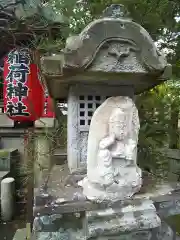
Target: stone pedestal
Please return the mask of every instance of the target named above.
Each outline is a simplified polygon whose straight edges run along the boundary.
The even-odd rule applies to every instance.
[[[120,206],[115,208],[113,207],[100,210],[92,210],[81,213],[57,214],[48,215],[36,217],[34,221],[34,239],[39,240],[49,240],[47,239],[55,240],[59,239],[66,240],[176,240],[176,235],[174,231],[163,221],[158,217],[156,210],[152,201],[143,199],[134,202],[134,204],[124,204],[124,207]]]
[[[133,236],[139,234],[139,235],[144,235],[144,239],[151,239],[146,237],[150,236],[150,231],[153,229],[161,226],[161,221],[157,214],[154,206],[152,201],[148,200],[143,200],[139,205],[135,206],[131,205],[127,205],[126,207],[113,209],[111,208],[104,210],[100,210],[87,212],[85,217],[84,224],[86,230],[86,234],[87,238],[97,238],[98,240],[103,239],[110,239],[107,236],[111,239],[123,239],[123,235],[125,235],[128,233],[131,235],[133,240],[134,240]],[[122,238],[118,238],[116,237],[122,235]],[[112,238],[114,236],[117,238]]]
[[[118,236],[109,236],[96,238],[96,240],[178,240],[178,237],[176,237],[171,228],[164,222],[162,222],[161,226],[157,228],[146,230],[134,232],[123,234],[122,234]]]
[[[95,203],[85,200],[80,199],[72,200],[73,194],[71,195],[72,189],[66,187],[66,197],[61,203],[59,198],[55,198],[51,195],[47,196],[43,195],[41,201],[38,200],[34,209],[34,233],[36,236],[35,240],[45,240],[49,239],[54,240],[60,239],[77,240],[176,240],[176,231],[166,224],[165,219],[171,216],[180,214],[180,206],[179,202],[180,184],[170,184],[165,183],[161,184],[158,184],[151,188],[147,184],[146,189],[147,189],[146,193],[138,194],[127,200],[110,203],[105,202],[101,203]],[[82,195],[81,191],[78,195]]]

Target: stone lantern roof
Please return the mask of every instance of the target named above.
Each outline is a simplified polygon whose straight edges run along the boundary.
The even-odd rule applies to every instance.
[[[81,83],[88,84],[96,84],[122,86],[122,85],[131,86],[134,88],[135,94],[141,93],[167,80],[171,77],[171,65],[168,64],[164,56],[157,49],[151,37],[145,29],[140,25],[136,23],[130,18],[128,13],[122,5],[113,4],[105,10],[100,18],[91,22],[90,24],[85,27],[79,35],[70,37],[67,39],[65,49],[63,49],[61,55],[43,57],[41,60],[42,68],[50,94],[55,99],[67,98],[69,85]]]

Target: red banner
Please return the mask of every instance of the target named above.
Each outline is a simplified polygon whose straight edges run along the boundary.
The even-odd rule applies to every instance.
[[[3,92],[4,98],[4,110],[8,117],[16,121],[34,121],[38,119],[42,116],[44,108],[44,92],[42,86],[38,77],[38,70],[36,65],[31,62],[31,55],[29,50],[25,48],[13,49],[4,60],[4,88],[3,86],[4,94]]]

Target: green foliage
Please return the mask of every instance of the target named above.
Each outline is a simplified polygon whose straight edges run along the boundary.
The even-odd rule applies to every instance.
[[[42,36],[40,40],[39,39],[38,47],[37,47],[41,52],[50,54],[53,53],[58,53],[64,47],[67,37],[73,34],[78,34],[92,19],[92,17],[88,8],[86,5],[75,0],[49,0],[47,4],[51,5],[56,13],[61,15],[64,16],[64,19],[68,19],[68,24],[63,26],[62,24],[60,31],[59,29],[59,34],[56,34],[56,37],[52,36],[51,38],[49,35],[46,37]]]
[[[168,136],[167,131],[168,133],[169,113],[169,107],[166,103],[167,89],[166,83],[165,85],[156,88],[148,92],[142,94],[137,97],[136,102],[139,111],[140,123],[141,126],[139,134],[138,158],[139,163],[142,167],[147,166],[154,170],[157,169],[157,165],[161,160],[161,155],[158,150],[166,145],[168,140]]]
[[[88,23],[92,20],[92,18],[90,14],[90,12],[87,5],[80,2],[81,1],[73,0],[50,0],[50,2],[53,6],[56,11],[60,11],[65,17],[69,19],[69,29],[68,34],[77,33],[79,33],[85,26]]]
[[[164,28],[170,29],[175,28],[176,23],[174,17],[175,16],[179,14],[180,6],[180,2],[178,1],[160,0],[151,0],[153,1],[145,0],[92,0],[89,4],[90,12],[91,10],[92,15],[96,16],[100,14],[103,10],[103,9],[111,4],[121,4],[125,5],[131,14],[132,18],[137,22],[143,26],[151,35],[154,39],[159,39],[159,35],[163,35]]]
[[[169,144],[171,136],[174,136],[174,129],[172,126],[172,112],[175,111],[175,112],[179,111],[180,99],[179,95],[180,87],[177,81],[172,81],[172,80],[138,96],[137,97],[136,102],[139,112],[140,121],[141,127],[139,135],[139,152],[138,159],[139,163],[142,167],[147,166],[155,172],[162,170],[167,168],[167,160],[159,149],[169,147]],[[175,133],[179,138],[179,131],[175,125]],[[174,106],[174,108],[171,107]]]

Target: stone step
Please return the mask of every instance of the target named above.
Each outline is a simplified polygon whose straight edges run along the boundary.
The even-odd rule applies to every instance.
[[[105,210],[96,210],[87,212],[84,221],[84,229],[86,229],[86,234],[88,237],[92,237],[109,236],[116,234],[122,234],[127,232],[131,232],[142,231],[159,227],[161,224],[161,219],[157,216],[155,208],[152,201],[148,200],[142,200],[141,204],[137,205],[129,205],[120,209],[114,209],[110,208]]]

